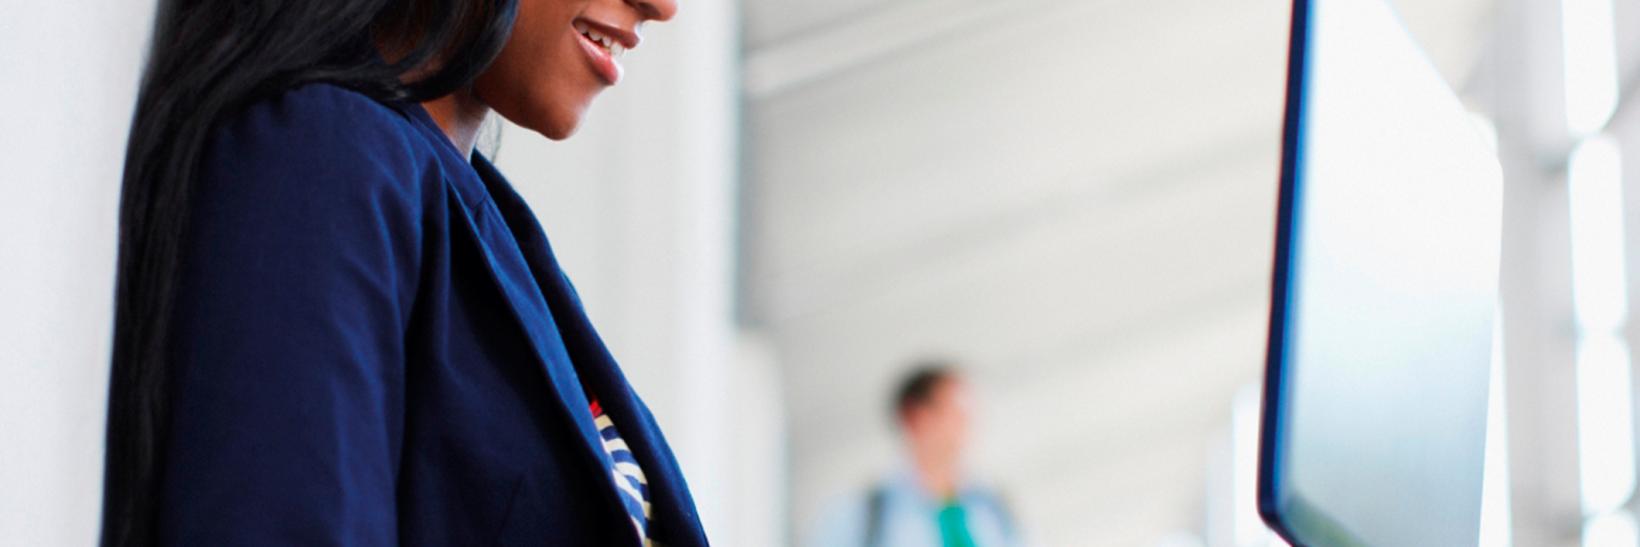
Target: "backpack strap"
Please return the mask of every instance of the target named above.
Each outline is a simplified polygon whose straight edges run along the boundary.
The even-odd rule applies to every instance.
[[[998,492],[986,491],[981,491],[974,496],[977,501],[989,506],[1000,522],[1005,536],[1010,540],[1015,541],[1019,539],[1014,517],[1005,496]]]
[[[865,535],[863,547],[879,547],[882,541],[886,505],[888,492],[885,487],[879,485],[872,488],[868,495]]]

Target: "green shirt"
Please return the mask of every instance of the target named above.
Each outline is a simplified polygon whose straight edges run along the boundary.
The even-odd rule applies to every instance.
[[[969,532],[966,520],[966,515],[962,506],[954,500],[949,500],[941,509],[938,514],[938,520],[944,547],[976,547]]]

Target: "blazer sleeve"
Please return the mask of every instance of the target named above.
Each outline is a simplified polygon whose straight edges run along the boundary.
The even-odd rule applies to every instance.
[[[218,131],[205,155],[184,248],[184,272],[174,315],[170,429],[164,457],[158,527],[161,543],[172,545],[396,545],[395,486],[403,426],[405,333],[419,271],[423,192],[406,143],[410,142],[396,112],[352,92],[322,86],[302,88],[251,108]]]

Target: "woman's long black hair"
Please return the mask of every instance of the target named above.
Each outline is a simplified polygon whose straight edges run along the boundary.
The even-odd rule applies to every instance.
[[[120,206],[116,307],[108,419],[105,485],[101,542],[105,546],[142,546],[156,542],[154,521],[169,418],[170,339],[172,314],[198,165],[205,145],[217,123],[252,103],[305,83],[329,82],[387,101],[422,101],[447,95],[470,84],[497,56],[506,41],[516,15],[518,0],[160,0],[149,54],[129,137]]]

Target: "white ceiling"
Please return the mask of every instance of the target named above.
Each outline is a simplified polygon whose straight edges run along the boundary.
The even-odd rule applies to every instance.
[[[812,32],[820,27],[843,23],[852,17],[857,18],[895,3],[904,3],[906,0],[832,0],[819,2],[796,0],[751,0],[743,2],[747,45],[753,48],[760,48],[808,32]]]
[[[968,362],[985,387],[988,423],[975,460],[1010,489],[1041,545],[1149,545],[1170,531],[1200,528],[1202,488],[1210,445],[1226,424],[1230,396],[1260,370],[1281,108],[1288,1],[1106,0],[748,0],[746,7],[748,87],[744,297],[748,314],[773,339],[783,365],[791,422],[794,519],[801,531],[823,500],[853,491],[893,454],[883,417],[883,394],[905,360],[928,352]],[[1485,38],[1490,0],[1407,0],[1403,15],[1450,80],[1464,81]]]

